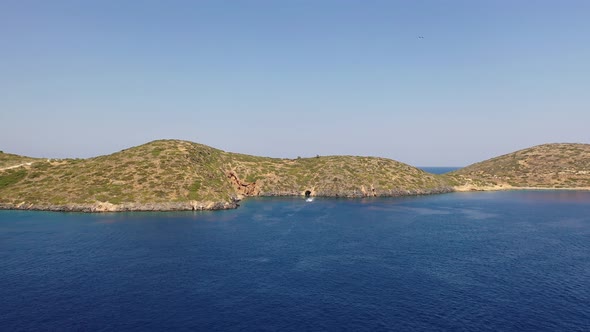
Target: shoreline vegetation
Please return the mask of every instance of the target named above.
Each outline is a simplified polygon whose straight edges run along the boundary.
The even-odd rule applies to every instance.
[[[366,197],[395,197],[471,191],[524,190],[590,190],[590,144],[544,144],[483,161],[449,173],[437,175],[391,159],[372,157],[346,156],[321,156],[291,159],[260,157],[227,152],[196,143],[178,140],[159,140],[108,155],[85,159],[39,159],[0,152],[0,210],[30,210],[76,212],[173,211],[223,210],[237,208],[241,199],[249,197],[300,196],[361,198]]]

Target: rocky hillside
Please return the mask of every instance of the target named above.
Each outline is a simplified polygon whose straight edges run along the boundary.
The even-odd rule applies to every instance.
[[[240,192],[247,195],[251,194],[265,196],[300,195],[307,193],[313,196],[348,197],[391,196],[425,194],[451,190],[439,177],[402,163],[388,159],[371,157],[335,156],[325,156],[310,158],[304,158],[289,160],[251,157],[233,154],[229,156],[227,162],[229,173]]]
[[[8,169],[15,168],[40,160],[41,159],[21,156],[13,154],[5,153],[0,150],[0,171]]]
[[[17,167],[0,169],[0,208],[11,208],[77,211],[175,210],[220,209],[236,207],[236,201],[245,196],[309,195],[339,197],[390,196],[425,194],[453,191],[444,179],[399,162],[382,158],[341,156],[289,159],[281,159],[251,156],[226,152],[196,143],[176,140],[159,140],[109,155],[87,159],[39,160],[23,157],[14,159],[10,164]]]
[[[86,159],[47,160],[34,162],[30,165],[8,170],[0,174],[0,184],[3,178],[8,185],[0,186],[0,204],[35,209],[80,210],[176,210],[232,207],[231,194],[233,189],[219,168],[221,151],[197,144],[177,141],[157,141],[109,155]]]
[[[519,188],[571,188],[590,189],[590,144],[545,144],[518,151],[477,163],[449,174],[446,178],[459,190],[485,190]]]

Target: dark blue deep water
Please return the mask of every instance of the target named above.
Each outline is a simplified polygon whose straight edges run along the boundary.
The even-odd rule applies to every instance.
[[[33,330],[230,330],[306,331],[317,330],[529,331],[590,331],[590,192],[524,192],[458,193],[423,197],[351,200],[319,198],[309,204],[300,199],[247,199],[238,210],[191,213],[68,214],[37,212],[0,211],[0,329],[4,331]]]

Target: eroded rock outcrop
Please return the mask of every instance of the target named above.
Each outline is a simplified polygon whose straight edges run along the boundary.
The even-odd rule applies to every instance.
[[[260,185],[259,187],[256,182],[249,183],[240,179],[233,171],[228,171],[227,175],[231,183],[234,187],[239,195],[246,196],[258,196],[261,191]]]

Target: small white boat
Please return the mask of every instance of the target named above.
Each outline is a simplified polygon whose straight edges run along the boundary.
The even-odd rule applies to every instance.
[[[306,202],[313,202],[314,198],[312,197],[308,197],[306,200]]]

